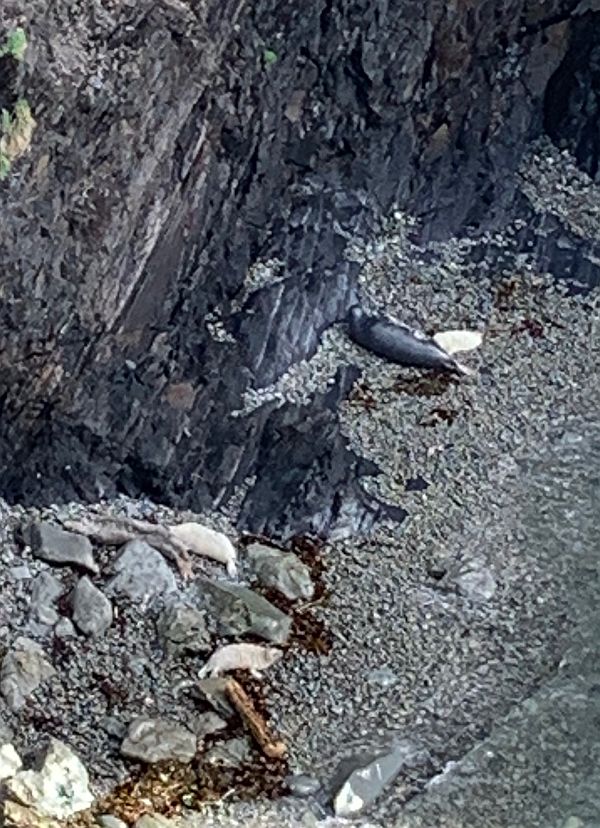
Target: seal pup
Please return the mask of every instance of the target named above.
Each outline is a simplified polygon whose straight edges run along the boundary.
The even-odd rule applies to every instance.
[[[367,314],[357,305],[353,305],[349,312],[349,335],[357,344],[381,357],[403,366],[421,368],[452,371],[465,375],[471,375],[472,371],[461,364],[450,354],[424,333],[392,320]]]

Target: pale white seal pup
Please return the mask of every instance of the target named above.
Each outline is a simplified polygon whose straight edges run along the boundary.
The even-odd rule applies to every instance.
[[[357,304],[349,310],[349,334],[356,343],[379,356],[402,366],[452,371],[468,375],[473,373],[421,331],[414,330],[403,324],[383,317],[371,316],[365,313]]]

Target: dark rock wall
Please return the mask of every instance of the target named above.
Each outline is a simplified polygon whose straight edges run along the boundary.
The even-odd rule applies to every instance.
[[[310,524],[311,514],[336,511],[334,492],[352,491],[358,463],[339,444],[332,411],[352,378],[347,371],[328,397],[304,408],[262,409],[249,419],[231,419],[245,389],[264,385],[314,350],[324,329],[343,315],[355,291],[355,266],[343,256],[348,236],[368,237],[394,203],[422,217],[425,238],[446,238],[460,228],[490,228],[514,200],[513,174],[528,140],[542,129],[545,88],[568,51],[576,2],[516,0],[319,0],[313,3],[156,0],[75,4],[61,0],[11,1],[0,14],[3,30],[22,22],[31,43],[24,64],[3,66],[0,93],[6,102],[26,95],[38,123],[30,153],[16,164],[16,171],[2,186],[0,330],[0,495],[25,501],[96,496],[122,490],[199,508],[222,503],[248,475],[260,472],[260,496],[248,495],[243,523],[254,528],[327,527],[331,514]],[[285,278],[246,297],[242,280],[258,258],[281,259]],[[217,341],[208,335],[205,315],[217,309],[235,341]],[[297,471],[286,480],[272,457],[276,445],[286,445]]]

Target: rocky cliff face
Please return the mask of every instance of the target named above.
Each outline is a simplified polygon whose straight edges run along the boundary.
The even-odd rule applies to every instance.
[[[594,234],[567,227],[550,208],[541,218],[524,195],[517,172],[529,142],[544,130],[576,152],[587,172],[595,174],[597,164],[591,116],[569,117],[572,96],[595,96],[595,58],[584,66],[577,56],[586,49],[595,55],[599,16],[592,2],[510,0],[483,2],[320,0],[314,3],[172,0],[81,3],[13,0],[0,12],[1,33],[23,28],[28,44],[22,60],[9,52],[0,59],[0,103],[10,113],[25,99],[35,122],[28,151],[14,160],[2,186],[0,376],[0,495],[12,500],[91,499],[124,491],[202,510],[237,503],[241,527],[287,534],[304,528],[327,532],[348,507],[358,527],[383,507],[357,490],[356,479],[373,468],[346,450],[333,411],[357,372],[343,365],[328,389],[299,404],[269,402],[241,417],[246,392],[271,384],[292,365],[312,355],[325,331],[343,316],[358,292],[359,261],[348,253],[349,244],[369,240],[393,208],[416,215],[415,244],[451,239],[457,233],[472,240],[474,261],[498,224],[521,215],[514,251],[535,249],[541,267],[588,281],[597,279]]]

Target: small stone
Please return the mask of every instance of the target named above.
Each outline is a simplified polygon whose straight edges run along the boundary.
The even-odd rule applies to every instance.
[[[235,712],[229,701],[226,691],[228,679],[222,678],[207,678],[198,681],[197,688],[202,698],[218,712],[228,718]]]
[[[403,740],[392,746],[348,758],[341,763],[334,788],[335,792],[333,805],[336,816],[351,817],[372,804],[395,778],[403,768],[423,761],[425,754],[418,746],[407,740]]]
[[[120,740],[124,738],[127,731],[127,727],[121,720],[114,716],[106,716],[99,720],[99,725],[103,731],[113,738]]]
[[[92,545],[87,537],[63,529],[48,522],[41,522],[32,526],[29,531],[29,535],[33,553],[37,557],[48,562],[61,565],[72,564],[96,574],[100,571],[93,557]]]
[[[64,743],[52,738],[49,747],[38,770],[20,771],[6,783],[7,791],[21,804],[34,809],[42,816],[63,819],[90,807],[94,800],[89,788],[88,774],[84,766],[77,756]]]
[[[135,828],[168,828],[173,825],[172,821],[162,815],[152,813],[154,814],[143,814],[135,823]]]
[[[211,643],[211,637],[206,625],[205,613],[181,604],[164,609],[159,618],[157,628],[163,648],[169,653],[192,652],[200,652],[209,648]]]
[[[11,567],[8,571],[13,580],[19,581],[20,580],[27,580],[32,578],[32,574],[30,568],[26,565],[21,565],[19,566]]]
[[[288,777],[286,780],[289,790],[292,795],[300,798],[313,796],[321,789],[321,783],[315,777],[305,774],[295,774]]]
[[[103,814],[96,817],[96,822],[103,828],[127,828],[127,823],[116,817],[110,814]]]
[[[477,602],[484,602],[490,600],[495,593],[497,587],[495,579],[490,570],[486,568],[468,571],[461,574],[455,578],[455,582],[458,592],[463,596]]]
[[[67,638],[76,636],[76,631],[71,621],[67,618],[62,617],[56,624],[54,628],[54,633],[56,637],[61,638]]]
[[[392,686],[398,682],[398,677],[390,668],[385,667],[381,668],[376,668],[369,673],[366,680],[371,684],[380,686],[383,688],[387,688]]]
[[[202,580],[201,584],[207,595],[211,609],[217,619],[220,632],[225,635],[242,635],[250,633],[272,642],[281,644],[286,642],[289,636],[291,627],[291,619],[280,610],[264,598],[246,587]]]
[[[51,574],[47,572],[41,572],[34,580],[32,585],[31,600],[31,606],[38,620],[44,624],[53,625],[58,621],[59,616],[53,605],[58,598],[62,595],[64,588],[61,582]]]
[[[302,599],[310,600],[314,594],[314,586],[309,568],[293,553],[284,551],[258,543],[252,543],[247,550],[247,557],[253,568],[260,583],[265,586],[274,588],[291,600]]]
[[[228,767],[238,767],[248,759],[251,753],[251,745],[248,739],[244,737],[238,737],[218,744],[206,753],[204,757],[204,762],[213,765],[222,765]]]
[[[16,802],[7,799],[3,804],[2,808],[3,824],[6,828],[61,828],[61,824],[59,821],[45,817],[38,813],[35,809],[26,807]]]
[[[125,595],[133,601],[144,605],[160,596],[173,592],[177,590],[175,575],[161,553],[144,541],[132,540],[122,547],[119,558],[115,561],[114,568],[116,574],[107,587],[111,592]]]
[[[227,722],[213,711],[199,714],[189,723],[198,740],[203,740],[206,736],[211,735],[227,727]]]
[[[12,744],[8,743],[0,746],[0,781],[5,780],[15,775],[15,774],[22,766],[22,761]]]
[[[42,650],[36,643],[28,639],[20,638],[15,643],[13,647],[4,657],[0,671],[0,690],[11,710],[18,711],[25,705],[26,700],[37,688],[41,683],[56,674],[52,664],[46,659]]]
[[[132,722],[129,727],[128,733],[121,746],[121,752],[124,756],[148,763],[153,763],[165,760],[191,761],[194,757],[196,752],[196,737],[186,728],[176,722],[165,719],[155,719],[140,717]]]
[[[91,581],[88,577],[84,576],[78,582],[72,594],[73,621],[79,630],[90,637],[96,637],[104,633],[111,625],[113,618],[113,612],[111,602]]]

